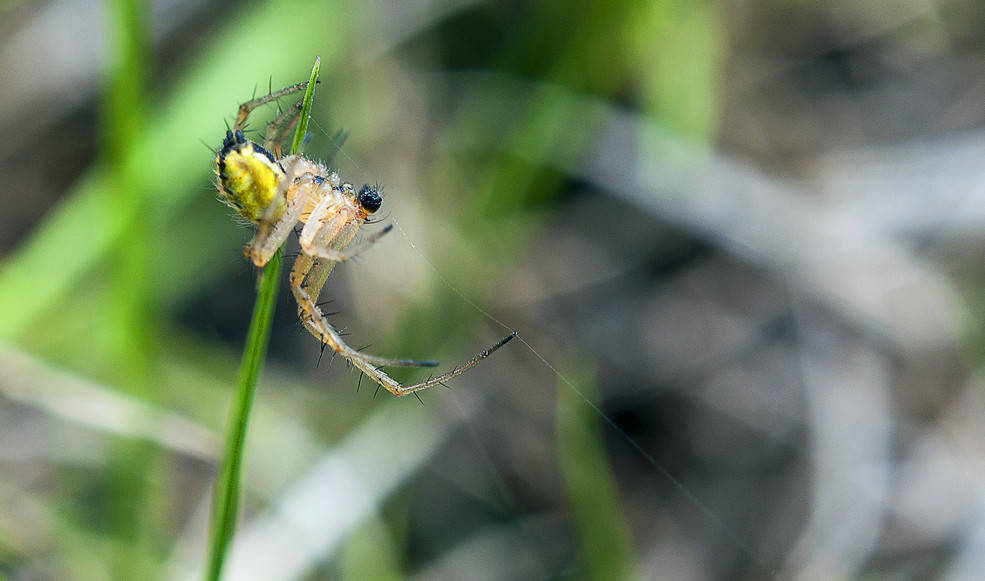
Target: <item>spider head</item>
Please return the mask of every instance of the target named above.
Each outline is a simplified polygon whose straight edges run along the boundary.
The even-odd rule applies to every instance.
[[[215,170],[218,177],[218,188],[222,199],[246,218],[254,222],[258,222],[276,197],[279,185],[284,177],[284,171],[271,153],[245,137],[242,131],[228,131],[220,149],[217,154]]]
[[[357,194],[356,200],[367,214],[371,214],[377,211],[381,206],[382,202],[382,198],[377,188],[367,185],[362,186],[362,187]]]

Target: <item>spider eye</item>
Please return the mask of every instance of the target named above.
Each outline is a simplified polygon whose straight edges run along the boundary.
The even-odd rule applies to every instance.
[[[357,200],[359,203],[367,213],[372,213],[376,211],[381,207],[382,199],[377,189],[365,184],[359,191],[357,195]]]

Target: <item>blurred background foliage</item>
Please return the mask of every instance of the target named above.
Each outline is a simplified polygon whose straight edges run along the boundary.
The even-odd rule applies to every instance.
[[[289,292],[282,292],[248,446],[243,518],[226,579],[696,579],[981,578],[985,512],[981,444],[985,421],[980,375],[985,330],[985,114],[985,8],[969,0],[864,3],[781,0],[721,2],[671,0],[478,2],[469,0],[228,2],[219,0],[10,1],[0,3],[0,489],[0,579],[198,579],[217,450],[254,296],[255,274],[240,250],[251,235],[214,196],[212,154],[241,101],[305,78],[316,55],[323,59],[307,155],[324,160],[339,128],[351,135],[334,163],[346,180],[386,186],[381,222],[398,225],[393,234],[333,274],[322,298],[351,342],[381,355],[463,361],[514,328],[522,338],[444,388],[401,400],[375,392],[301,330]],[[412,381],[426,371],[396,370],[393,376]]]

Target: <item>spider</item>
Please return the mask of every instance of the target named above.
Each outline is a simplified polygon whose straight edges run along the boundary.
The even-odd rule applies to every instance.
[[[306,81],[241,104],[233,128],[228,130],[216,157],[214,167],[220,199],[257,226],[256,234],[244,251],[257,267],[265,266],[300,221],[304,224],[299,237],[301,251],[290,274],[290,285],[297,302],[302,323],[309,332],[387,390],[398,396],[416,392],[458,376],[484,359],[516,336],[515,332],[445,374],[411,385],[401,385],[380,369],[386,366],[437,366],[436,361],[384,358],[364,353],[347,345],[317,304],[316,300],[336,263],[350,259],[392,230],[390,224],[358,245],[349,247],[357,231],[383,203],[378,188],[364,184],[357,192],[334,171],[299,154],[283,156],[283,141],[297,121],[301,101],[279,114],[269,125],[262,147],[244,136],[248,115],[256,108],[306,88]]]

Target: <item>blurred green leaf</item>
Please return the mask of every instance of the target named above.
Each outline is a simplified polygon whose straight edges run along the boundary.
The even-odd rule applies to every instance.
[[[594,402],[598,396],[594,368],[582,361],[565,369],[563,374],[575,385],[579,385],[582,395],[576,393],[566,382],[558,382],[556,418],[557,454],[572,514],[582,547],[586,578],[596,580],[627,580],[640,578],[631,533],[623,515],[617,487],[609,463],[602,436],[601,421],[595,408],[583,399],[582,394]]]
[[[656,0],[636,4],[636,14],[630,19],[629,50],[639,76],[642,109],[650,117],[678,134],[696,143],[711,144],[718,134],[724,68],[726,63],[727,33],[721,4],[705,0],[695,2],[684,0]]]

